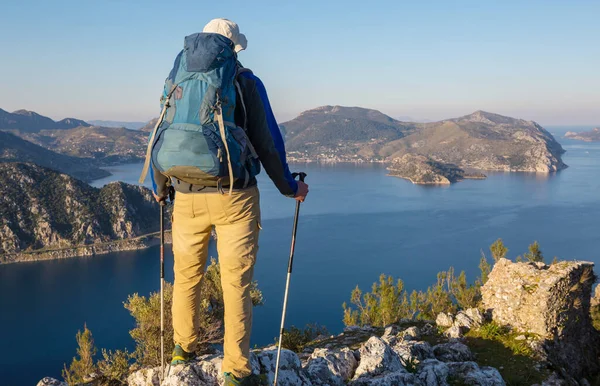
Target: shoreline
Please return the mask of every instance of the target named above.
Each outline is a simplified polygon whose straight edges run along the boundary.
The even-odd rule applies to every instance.
[[[47,260],[54,260],[72,258],[96,256],[116,252],[141,250],[149,248],[160,244],[159,231],[132,238],[113,240],[101,243],[77,245],[58,248],[44,249],[40,249],[32,251],[10,254],[0,255],[0,265],[7,265],[17,263],[31,262]],[[165,244],[171,244],[171,230],[165,230]]]

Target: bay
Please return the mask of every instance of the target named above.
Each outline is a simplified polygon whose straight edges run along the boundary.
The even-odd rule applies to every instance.
[[[314,322],[324,325],[333,333],[342,331],[342,304],[356,285],[367,290],[382,272],[403,279],[408,290],[423,289],[434,282],[436,273],[449,267],[465,271],[472,282],[476,278],[481,251],[487,252],[490,244],[499,237],[503,238],[512,258],[527,251],[527,245],[537,239],[548,262],[554,257],[600,262],[598,250],[600,219],[600,145],[560,139],[567,151],[563,160],[571,167],[556,174],[514,173],[488,173],[488,180],[469,180],[446,187],[417,186],[398,178],[389,177],[380,165],[293,165],[293,169],[307,171],[311,192],[307,201],[302,207],[289,303],[288,325],[302,326]],[[133,320],[122,306],[128,295],[137,292],[144,295],[159,288],[158,247],[140,251],[124,252],[87,258],[0,265],[0,380],[7,385],[35,384],[43,376],[59,376],[63,363],[68,363],[75,354],[75,333],[86,323],[93,333],[98,347],[113,349],[134,346],[128,332],[133,326]],[[272,343],[278,333],[295,201],[281,196],[263,173],[259,179],[263,220],[259,254],[255,274],[266,300],[265,305],[255,309],[252,343],[260,346]],[[114,176],[94,182],[97,187],[116,179],[136,183],[142,165],[122,165],[110,169]],[[167,247],[167,279],[172,281],[172,255]],[[214,245],[210,253],[216,257]]]

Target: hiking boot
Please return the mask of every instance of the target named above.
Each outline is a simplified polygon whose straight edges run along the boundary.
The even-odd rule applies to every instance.
[[[176,345],[173,351],[171,365],[185,364],[190,362],[191,361],[196,358],[196,357],[195,353],[189,353],[182,349],[181,345]]]
[[[233,374],[229,373],[224,373],[224,377],[225,381],[224,386],[268,386],[266,375],[263,374],[259,375],[252,374],[248,376],[241,378],[236,378]]]

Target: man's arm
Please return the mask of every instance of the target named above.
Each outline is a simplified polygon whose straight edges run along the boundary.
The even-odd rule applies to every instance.
[[[298,191],[298,184],[292,176],[287,163],[284,141],[272,111],[265,88],[260,79],[250,72],[243,72],[240,76],[240,83],[243,83],[244,96],[247,112],[247,125],[248,135],[254,147],[265,170],[275,185],[282,194],[289,197],[294,197]]]

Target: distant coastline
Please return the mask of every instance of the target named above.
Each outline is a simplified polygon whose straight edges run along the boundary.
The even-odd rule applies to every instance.
[[[76,245],[58,248],[44,248],[31,251],[0,255],[0,264],[7,264],[38,261],[45,260],[52,260],[101,255],[116,252],[140,250],[146,249],[160,244],[159,236],[160,232],[151,233],[132,238],[115,240],[100,243]],[[171,244],[171,230],[165,231],[165,244]]]

